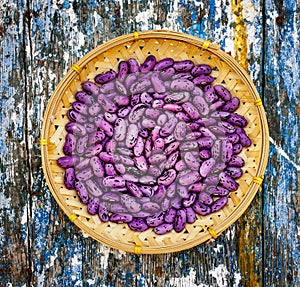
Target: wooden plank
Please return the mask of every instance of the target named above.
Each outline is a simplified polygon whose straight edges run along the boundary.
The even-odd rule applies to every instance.
[[[266,3],[265,28],[265,50],[264,54],[265,70],[264,76],[265,96],[264,100],[269,121],[271,146],[269,164],[265,182],[264,205],[264,244],[265,286],[300,286],[300,264],[299,210],[299,126],[299,96],[299,5],[298,1],[267,1]]]
[[[25,48],[25,39],[23,35],[25,27],[26,16],[23,12],[27,9],[24,4],[17,1],[1,1],[0,6],[0,52],[1,56],[0,67],[0,117],[1,121],[0,130],[0,140],[0,286],[10,282],[11,286],[23,285],[30,281],[30,254],[27,249],[30,245],[30,226],[27,221],[30,216],[29,196],[31,179],[28,176],[28,164],[30,160],[27,153],[28,149],[28,123],[26,119],[28,111],[26,107],[27,101],[25,77],[26,73]]]

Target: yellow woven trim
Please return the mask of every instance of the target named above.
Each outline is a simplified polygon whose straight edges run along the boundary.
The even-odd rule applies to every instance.
[[[69,218],[73,223],[78,217],[75,213],[74,213],[70,215]]]
[[[261,177],[254,177],[252,180],[252,182],[257,183],[261,185],[263,181],[263,176]]]
[[[135,245],[134,248],[134,253],[137,254],[141,254],[142,248],[141,246],[137,245]]]
[[[217,234],[214,229],[213,229],[210,227],[208,227],[208,231],[213,238],[216,239],[217,238]]]
[[[78,64],[74,64],[71,68],[76,72],[79,74],[80,72],[81,74],[82,69]]]
[[[210,41],[206,40],[203,42],[202,49],[204,49],[204,50],[208,48],[210,44]]]
[[[262,100],[260,99],[256,100],[254,102],[255,107],[256,106],[261,106],[262,104]]]
[[[136,30],[133,34],[135,40],[137,40],[139,37],[138,31],[137,33]]]
[[[43,146],[47,146],[48,144],[48,140],[46,139],[40,139],[40,145]]]

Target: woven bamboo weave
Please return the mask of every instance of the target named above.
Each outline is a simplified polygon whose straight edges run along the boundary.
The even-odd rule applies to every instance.
[[[186,34],[160,30],[162,31],[148,31],[121,36],[101,45],[86,55],[75,65],[69,71],[58,85],[47,106],[41,134],[41,150],[44,174],[48,185],[57,202],[69,218],[82,230],[94,239],[111,247],[130,252],[154,254],[179,251],[193,247],[216,237],[237,220],[245,211],[250,204],[261,184],[267,163],[269,146],[268,135],[268,128],[265,113],[257,92],[249,76],[233,58],[221,50],[218,46]],[[196,64],[209,64],[213,69],[212,75],[216,78],[214,83],[220,83],[229,89],[233,95],[241,100],[241,104],[237,112],[245,117],[249,121],[245,129],[253,144],[248,148],[244,148],[240,155],[245,161],[242,177],[238,179],[239,187],[237,191],[230,193],[228,203],[222,210],[207,216],[199,216],[194,224],[187,224],[185,229],[180,234],[173,231],[164,235],[156,235],[151,228],[143,232],[135,232],[129,229],[126,224],[102,223],[97,215],[93,216],[88,214],[86,206],[80,202],[75,190],[66,189],[63,182],[64,170],[57,165],[57,159],[64,155],[62,150],[66,134],[65,125],[69,121],[66,115],[71,103],[75,101],[75,93],[81,89],[81,83],[88,80],[93,80],[96,74],[112,69],[117,70],[119,61],[135,57],[141,64],[150,53],[160,60],[168,56],[180,61],[190,59]]]

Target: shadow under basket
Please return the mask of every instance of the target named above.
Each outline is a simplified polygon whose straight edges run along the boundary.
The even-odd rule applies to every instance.
[[[68,72],[59,84],[49,101],[45,112],[41,136],[41,149],[43,169],[47,183],[54,197],[67,216],[83,231],[96,240],[108,246],[128,252],[151,254],[156,254],[180,251],[190,248],[216,237],[237,220],[247,209],[261,185],[268,158],[269,147],[268,126],[262,102],[249,76],[234,59],[214,44],[186,34],[162,30],[136,33],[120,36],[101,45],[90,52],[81,59]],[[143,232],[134,232],[125,224],[120,224],[109,222],[101,222],[98,215],[91,216],[87,211],[87,206],[81,203],[75,190],[68,190],[64,184],[64,170],[57,165],[57,159],[63,155],[63,147],[66,134],[65,126],[68,122],[67,111],[75,100],[76,92],[82,90],[81,85],[83,81],[92,80],[98,74],[113,69],[117,72],[119,61],[135,57],[141,64],[150,53],[160,60],[169,56],[177,61],[190,59],[196,64],[209,64],[213,70],[212,74],[215,78],[214,83],[220,83],[229,89],[234,97],[239,97],[241,104],[237,111],[248,120],[248,124],[244,129],[252,141],[252,146],[243,149],[239,155],[245,160],[242,177],[237,180],[239,187],[237,191],[230,193],[227,205],[219,211],[206,216],[197,216],[197,220],[192,224],[187,224],[185,229],[178,234],[174,230],[164,235],[156,235],[151,228]]]

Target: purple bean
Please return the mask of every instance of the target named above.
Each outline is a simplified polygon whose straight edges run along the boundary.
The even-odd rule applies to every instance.
[[[183,102],[182,106],[184,110],[192,120],[196,120],[200,118],[200,115],[196,107],[192,104],[188,102],[184,103]]]
[[[132,123],[136,123],[140,120],[144,113],[146,108],[146,105],[142,103],[140,104],[138,104],[133,107],[128,117],[129,122]]]
[[[111,113],[115,113],[117,111],[117,107],[115,103],[110,99],[104,95],[102,94],[101,93],[98,97],[98,102],[105,111]]]
[[[199,151],[199,156],[200,158],[205,160],[210,158],[212,156],[212,152],[211,151],[207,149],[204,149]]]
[[[130,213],[135,213],[141,211],[141,204],[137,201],[135,197],[132,196],[127,194],[123,194],[121,197],[121,201],[122,203]]]
[[[163,71],[161,72],[160,76],[163,81],[165,81],[171,78],[176,72],[174,68],[173,67],[169,67],[167,68]]]
[[[163,139],[162,138],[158,138],[154,141],[153,146],[153,148],[155,152],[162,152],[165,148],[165,143]]]
[[[99,202],[100,204],[99,198],[97,198],[91,197],[89,200],[87,207],[87,210],[89,214],[94,215],[98,213],[99,206]]]
[[[153,69],[155,71],[162,71],[172,66],[173,66],[174,62],[175,61],[171,58],[165,58],[161,60],[156,63]]]
[[[101,143],[103,141],[105,137],[105,135],[103,131],[96,131],[94,132],[89,135],[88,146],[93,146],[93,145]]]
[[[163,80],[161,80],[159,73],[153,73],[151,77],[151,79],[152,85],[155,91],[155,92],[160,93],[164,93],[166,92],[166,88],[164,84]]]
[[[213,146],[214,142],[210,137],[205,137],[197,139],[197,141],[199,148],[209,149],[210,148]]]
[[[191,70],[191,72],[192,76],[196,77],[202,75],[209,75],[212,71],[211,67],[209,65],[205,64],[201,64],[196,66]]]
[[[88,115],[88,105],[81,102],[73,102],[72,104],[72,108],[79,113],[83,115]]]
[[[77,155],[72,155],[68,156],[65,156],[61,157],[57,160],[57,164],[61,167],[64,168],[68,168],[73,167],[79,163],[80,159]]]
[[[80,136],[85,136],[86,134],[86,130],[84,126],[78,123],[74,122],[71,122],[67,123],[65,127],[66,131],[74,135],[78,136],[82,137]]]
[[[76,100],[77,100],[82,103],[87,105],[91,105],[95,102],[93,97],[85,92],[84,91],[81,91],[77,92],[75,96]]]
[[[226,139],[232,143],[233,144],[235,144],[239,142],[240,138],[236,133],[230,133],[232,134],[227,134],[226,137]]]
[[[128,223],[132,221],[133,220],[133,216],[129,214],[125,213],[114,213],[110,215],[109,219],[111,222],[120,223]]]
[[[238,184],[232,177],[225,172],[221,172],[219,176],[220,182],[221,185],[227,189],[231,191],[235,191],[237,190],[239,185]]]
[[[153,230],[156,234],[161,235],[165,234],[169,232],[173,229],[173,224],[171,223],[162,223],[162,224],[154,228]]]
[[[234,144],[233,147],[233,154],[235,155],[239,154],[242,150],[243,148],[242,144],[238,143],[236,144]]]
[[[137,157],[135,155],[134,159],[134,163],[135,165],[140,171],[145,172],[147,171],[149,167],[148,166],[147,160],[146,160],[145,156],[142,155]]]
[[[165,214],[164,217],[164,221],[168,223],[173,223],[175,219],[177,211],[177,210],[173,208],[169,208]]]
[[[194,171],[191,171],[186,174],[185,174],[179,178],[179,183],[182,185],[190,185],[194,183],[195,183],[201,179],[200,174],[198,172]]]
[[[211,213],[211,208],[203,203],[197,200],[195,200],[194,204],[192,206],[193,210],[198,214],[201,216],[203,216],[207,215]]]
[[[170,86],[171,89],[177,91],[191,91],[193,90],[195,85],[194,84],[193,82],[187,79],[179,78],[178,79],[172,80]]]
[[[68,167],[70,168],[66,168],[64,176],[64,183],[67,189],[71,190],[75,188],[75,169],[72,167]]]
[[[231,100],[232,96],[228,89],[227,90],[224,86],[220,85],[214,85],[214,89],[216,94],[221,97],[224,101],[228,101]]]
[[[78,172],[77,171],[76,178],[78,181],[82,181],[84,182],[93,177],[94,174],[92,169],[90,168],[86,168],[82,170]]]
[[[177,174],[176,175],[176,171],[173,169],[168,169],[170,170],[165,170],[163,174],[158,178],[157,183],[160,184],[167,186],[171,184],[175,179]]]
[[[110,70],[101,74],[99,74],[94,78],[95,82],[99,84],[103,84],[108,82],[116,78],[117,75],[115,71],[111,69]]]
[[[166,194],[168,198],[173,198],[176,192],[176,185],[173,181],[173,183],[167,187],[167,194]]]
[[[168,169],[173,168],[175,165],[179,156],[179,152],[177,151],[175,152],[171,154],[170,154],[165,163],[165,168]]]
[[[147,73],[151,71],[154,67],[156,63],[156,59],[155,56],[151,55],[149,55],[144,62],[140,66],[140,71],[143,73]]]
[[[131,94],[136,94],[141,93],[151,86],[151,81],[148,79],[139,79],[139,80],[135,82],[131,85],[130,90]]]
[[[175,92],[167,94],[164,98],[164,102],[167,104],[179,104],[187,102],[189,100],[190,96],[189,92],[183,91],[181,92]]]
[[[117,77],[120,81],[124,81],[127,75],[129,70],[129,66],[127,62],[126,61],[123,61],[119,62],[118,66],[118,70]]]
[[[211,210],[212,212],[216,212],[220,210],[226,205],[228,201],[228,197],[226,196],[222,196],[224,197],[221,197],[215,201],[214,202],[211,206]]]
[[[179,72],[188,72],[194,68],[194,63],[190,60],[183,60],[181,61],[176,61],[173,65],[174,69]]]
[[[76,153],[79,155],[83,155],[88,144],[89,135],[88,137],[88,135],[84,135],[86,136],[81,137],[77,140],[76,147]]]
[[[89,132],[89,134],[97,131],[97,128],[94,123],[85,123],[84,126],[87,132],[88,134]]]
[[[228,162],[231,158],[233,154],[233,148],[232,143],[227,140],[222,140],[221,143],[221,149],[222,153],[221,154],[221,158],[222,162]]]
[[[239,107],[240,103],[240,99],[235,97],[230,100],[226,102],[226,103],[222,108],[223,111],[226,111],[232,113]]]
[[[127,62],[129,66],[129,69],[130,73],[136,73],[140,71],[140,68],[138,63],[136,59],[132,58],[130,58]]]
[[[130,222],[128,224],[129,228],[134,231],[142,232],[148,229],[149,227],[143,218],[135,218]],[[135,215],[136,217],[136,214]]]
[[[195,157],[191,152],[186,152],[184,156],[184,160],[187,166],[192,170],[198,170],[200,166],[199,157]]]
[[[113,202],[118,202],[120,201],[120,197],[118,193],[112,192],[107,192],[103,194],[101,198],[103,202],[104,201]]]
[[[205,192],[211,195],[216,196],[227,196],[230,192],[229,190],[223,187],[219,186],[210,186],[206,188]]]
[[[189,207],[193,204],[197,197],[197,194],[195,193],[190,193],[189,198],[185,199],[183,199],[182,203],[184,207]]]
[[[209,107],[207,103],[203,97],[201,96],[195,96],[193,99],[193,103],[196,108],[197,108],[200,113],[200,114],[205,116],[209,114]]]
[[[209,103],[213,103],[217,101],[218,101],[218,96],[215,94],[214,89],[211,85],[206,85],[206,87],[205,85],[203,89],[204,93],[204,96],[207,102]]]
[[[190,185],[189,190],[193,192],[201,192],[206,188],[206,184],[199,182],[197,183],[193,183],[195,184]]]
[[[73,122],[77,122],[82,124],[87,122],[87,120],[86,116],[80,113],[73,109],[69,109],[71,110],[68,110],[67,115],[69,119]]]
[[[94,197],[100,197],[103,193],[103,192],[95,180],[91,179],[88,179],[85,183],[89,194]]]
[[[160,213],[156,213],[147,217],[146,220],[147,225],[151,227],[155,227],[161,225],[164,221],[164,213],[162,212],[158,212]]]
[[[88,157],[92,157],[99,154],[102,150],[103,148],[102,144],[97,144],[93,146],[91,146],[85,150],[85,156]]]
[[[180,148],[181,151],[185,151],[196,150],[198,149],[198,146],[197,141],[187,141],[189,142],[185,142],[181,143]]]
[[[184,229],[186,225],[187,218],[185,209],[179,209],[176,214],[174,222],[174,230],[178,233],[184,230]]]
[[[108,176],[103,179],[103,182],[104,186],[109,187],[125,187],[125,181],[122,177],[118,176]]]
[[[86,158],[82,159],[79,163],[75,165],[75,169],[77,170],[81,170],[89,166],[90,164],[90,158]]]
[[[240,143],[241,143],[243,147],[249,147],[252,143],[251,139],[247,136],[246,132],[241,128],[239,126],[236,130],[236,132],[240,139]]]
[[[75,151],[76,143],[76,138],[73,134],[69,133],[68,133],[65,138],[65,142],[63,147],[63,151],[65,155],[70,155]]]
[[[123,205],[117,202],[112,202],[109,207],[109,210],[113,213],[125,213],[127,210]]]
[[[214,77],[207,75],[201,75],[199,76],[194,78],[193,81],[195,85],[206,85],[212,83],[215,79]]]
[[[177,184],[176,189],[178,194],[181,198],[188,199],[189,197],[189,192],[187,186],[182,186],[184,185]]]
[[[129,192],[134,196],[140,198],[144,195],[143,194],[139,187],[135,183],[131,182],[126,182],[126,186]]]
[[[148,212],[153,213],[158,212],[160,211],[160,207],[159,204],[149,201],[151,202],[146,202],[142,204],[142,210]]]
[[[229,174],[231,178],[236,179],[242,176],[243,172],[241,168],[237,167],[227,167],[225,171],[225,172]]]
[[[107,207],[107,203],[105,202],[101,202],[99,205],[98,211],[98,215],[101,221],[103,222],[107,222],[109,219],[109,212]]]
[[[206,160],[201,164],[200,171],[200,175],[203,177],[207,177],[207,176],[212,170],[216,162],[217,161],[213,158],[211,158]]]
[[[96,96],[100,93],[100,89],[98,85],[90,81],[87,81],[82,84],[82,88],[87,92],[94,96]]]
[[[239,156],[235,155],[234,154],[228,163],[227,162],[228,166],[233,167],[243,167],[245,163],[244,159]]]
[[[198,200],[202,202],[206,205],[211,205],[213,202],[214,201],[212,196],[209,194],[205,192],[200,192],[198,195]]]
[[[114,132],[113,126],[108,122],[104,119],[100,117],[95,120],[95,122],[98,127],[98,128],[102,129],[107,136],[112,137]]]
[[[165,104],[163,100],[159,99],[157,99],[153,101],[152,106],[152,107],[156,109],[160,109],[163,108],[164,104]]]
[[[88,192],[85,186],[82,182],[78,181],[76,181],[75,184],[75,190],[76,190],[80,200],[83,204],[87,204],[89,199]]]
[[[109,163],[107,163],[104,165],[105,173],[107,176],[116,176],[117,174],[113,164]]]

